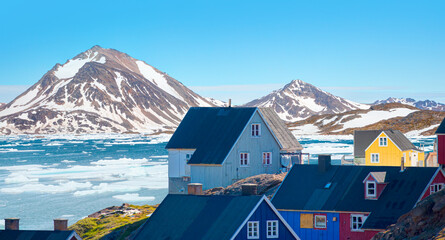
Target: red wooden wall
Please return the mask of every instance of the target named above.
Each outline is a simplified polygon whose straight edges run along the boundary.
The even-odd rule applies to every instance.
[[[438,140],[438,146],[437,144],[438,150],[438,163],[442,165],[445,165],[445,135],[439,135],[437,136]]]
[[[351,231],[351,213],[340,213],[340,239],[345,240],[367,240],[371,239],[374,235],[378,233],[380,231]]]

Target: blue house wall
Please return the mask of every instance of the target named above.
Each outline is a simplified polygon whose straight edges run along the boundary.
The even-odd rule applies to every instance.
[[[287,211],[279,211],[281,215],[291,227],[300,239],[304,240],[308,239],[315,240],[340,240],[340,234],[339,230],[340,228],[339,213],[314,212],[309,212]],[[327,228],[325,229],[303,228],[300,228],[300,213],[309,214],[326,214],[327,218]],[[337,221],[334,221],[334,216]]]
[[[273,239],[271,238],[267,238],[267,220],[278,220],[279,226],[279,231],[278,238],[272,238],[275,239],[288,240],[292,239],[296,239],[267,203],[264,200],[248,220],[249,221],[259,221],[259,230],[260,234],[259,239]],[[238,234],[234,239],[238,240],[247,239],[247,221]]]

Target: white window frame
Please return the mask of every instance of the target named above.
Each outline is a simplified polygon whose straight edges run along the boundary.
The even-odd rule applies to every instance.
[[[435,184],[431,184],[430,187],[430,194],[432,194],[437,192],[441,190],[445,187],[445,184],[443,183],[433,183]]]
[[[278,220],[268,220],[267,223],[267,229],[266,227],[267,233],[267,238],[278,238],[279,236],[279,227]]]
[[[239,157],[240,162],[239,160],[239,162],[241,167],[245,167],[249,166],[250,162],[250,154],[246,152],[240,152]],[[245,159],[242,157],[244,156],[248,157]],[[244,161],[245,160],[247,161]],[[244,163],[245,162],[247,163]]]
[[[365,184],[366,190],[366,197],[369,198],[373,198],[377,197],[377,183],[374,181],[367,181],[365,182],[366,186]],[[374,184],[374,194],[369,194],[369,192],[370,188],[368,188],[368,184]]]
[[[255,124],[251,124],[251,136],[254,137],[260,137],[261,135],[261,124],[257,123],[253,123]],[[255,126],[257,126],[257,129],[254,129]]]
[[[350,219],[351,226],[350,224],[351,230],[351,231],[358,232],[362,232],[363,230],[361,228],[365,222],[367,217],[368,216],[366,216],[362,214],[351,214],[350,217],[351,221]],[[354,228],[354,217],[356,220],[356,228]],[[358,221],[359,218],[361,218],[361,223],[359,222]],[[361,225],[359,228],[358,225],[361,224]]]
[[[314,228],[319,229],[326,229],[327,227],[327,217],[326,215],[318,214],[314,214]],[[316,221],[317,217],[325,218],[324,219],[324,225],[322,226],[316,224],[320,224]]]
[[[260,237],[259,225],[259,221],[248,221],[247,224],[247,239],[259,239]]]
[[[272,152],[263,152],[262,156],[263,158],[263,165],[271,165],[272,163]],[[267,164],[267,155],[269,155],[269,161]]]
[[[371,153],[370,156],[371,157],[370,162],[373,163],[379,163],[380,161],[379,153]],[[375,157],[373,159],[373,156],[377,156],[376,157],[377,161],[375,161]]]
[[[388,138],[386,137],[379,137],[379,146],[383,146],[384,147],[388,146]]]

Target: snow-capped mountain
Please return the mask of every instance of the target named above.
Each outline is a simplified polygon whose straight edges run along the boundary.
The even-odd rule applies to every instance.
[[[294,80],[280,89],[258,99],[252,101],[244,105],[245,106],[272,107],[282,119],[289,122],[301,120],[309,117],[313,115],[323,114],[338,113],[359,109],[369,109],[369,105],[357,103],[335,96],[301,80]]]
[[[379,100],[374,102],[373,105],[391,103],[400,103],[413,106],[420,109],[426,110],[441,111],[445,111],[445,104],[439,103],[431,100],[417,101],[415,99],[409,98],[397,98],[389,97],[388,99],[384,100]]]
[[[0,112],[0,133],[7,134],[36,133],[92,133],[115,132],[150,132],[170,130],[176,127],[191,106],[216,106],[224,103],[213,99],[202,97],[192,91],[175,79],[142,61],[133,58],[126,54],[113,49],[106,49],[95,46],[69,60],[63,65],[57,64],[49,71],[35,84],[3,108]]]

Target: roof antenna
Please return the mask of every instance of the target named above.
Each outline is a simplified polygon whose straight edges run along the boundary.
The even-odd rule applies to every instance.
[[[231,99],[229,99],[228,104],[229,109],[231,106]]]

